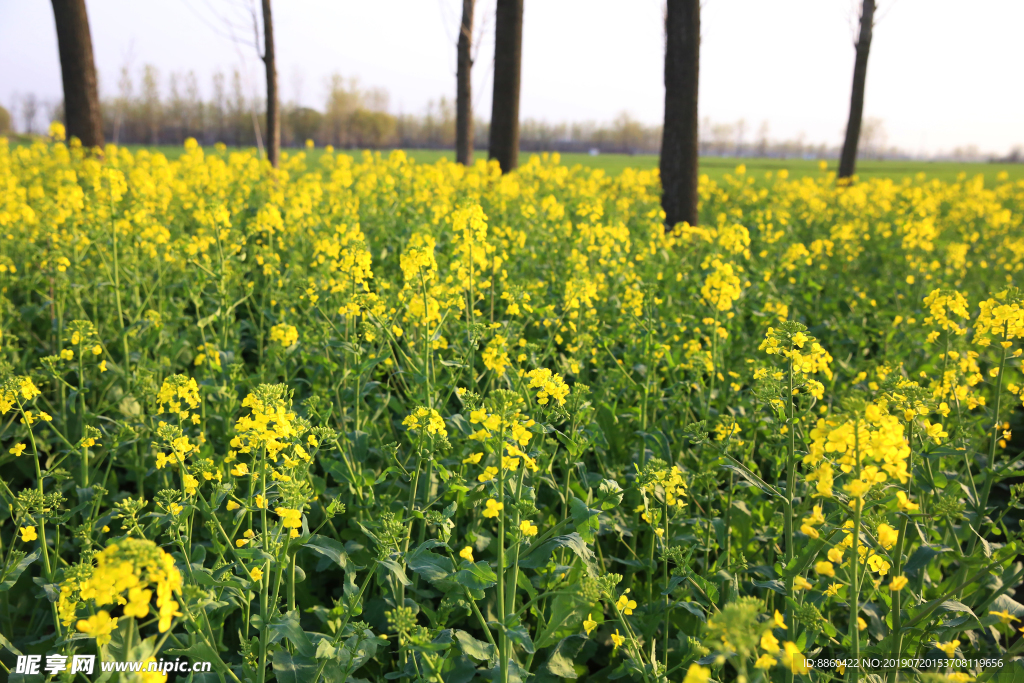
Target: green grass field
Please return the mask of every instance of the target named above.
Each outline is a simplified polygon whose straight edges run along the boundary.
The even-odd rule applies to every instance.
[[[983,174],[986,184],[994,183],[999,173],[1005,171],[1011,180],[1024,180],[1024,164],[910,161],[887,161],[866,160],[858,162],[858,176],[862,178],[888,177],[897,180],[923,173],[930,179],[953,181],[963,172],[969,179]],[[766,173],[787,169],[793,178],[817,176],[821,173],[818,160],[720,157],[702,157],[700,161],[701,171],[714,180],[721,180],[725,174],[734,172],[739,164],[745,165],[748,173],[759,179],[764,178]],[[602,169],[615,176],[626,168],[655,169],[658,165],[658,155],[601,154],[596,156],[580,153],[561,153],[562,164]],[[406,153],[418,163],[433,163],[443,158],[454,159],[454,152],[449,150],[411,149]],[[170,159],[178,158],[184,149],[179,146],[162,145],[148,148],[162,153]],[[307,153],[313,162],[324,152],[321,147]],[[834,172],[839,162],[829,159],[828,170]],[[523,162],[536,152],[522,152],[520,158]],[[477,152],[477,158],[487,158],[485,150]],[[345,154],[358,155],[357,150],[342,150]],[[139,145],[126,145],[133,151],[143,148]],[[293,154],[300,150],[285,148],[284,153]],[[207,153],[215,153],[212,147],[206,147]],[[15,145],[24,143],[15,140]]]

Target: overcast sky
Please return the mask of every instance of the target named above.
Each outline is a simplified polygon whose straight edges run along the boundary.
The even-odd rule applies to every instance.
[[[947,151],[972,144],[984,151],[1003,153],[1024,142],[1024,88],[1020,88],[1020,27],[1024,25],[1024,0],[881,0],[868,70],[865,116],[882,118],[889,142],[914,153]],[[707,0],[703,1],[699,115],[724,124],[745,119],[748,141],[766,121],[773,139],[803,138],[807,142],[840,145],[848,111],[858,3],[853,0]],[[282,98],[322,108],[327,77],[334,72],[357,77],[364,86],[387,89],[392,113],[424,112],[427,102],[455,92],[455,44],[461,9],[460,0],[274,0],[274,18]],[[609,121],[623,110],[648,123],[659,123],[663,112],[663,0],[525,0],[521,116],[552,121]],[[256,89],[264,86],[254,48],[233,42],[224,19],[240,24],[234,35],[251,43],[252,30],[244,25],[249,0],[86,0],[102,93],[114,94],[121,65],[129,61],[137,72],[145,62],[158,66],[165,82],[169,72],[195,70],[206,96],[213,72],[243,65]],[[0,0],[0,103],[9,108],[15,95],[31,92],[50,102],[61,98],[61,81],[51,3],[46,0]],[[474,76],[476,112],[489,119],[495,0],[477,0],[477,28],[484,24]]]

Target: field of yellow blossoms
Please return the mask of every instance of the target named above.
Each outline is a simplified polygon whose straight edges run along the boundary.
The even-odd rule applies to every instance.
[[[676,683],[857,680],[1010,680],[1023,652],[1024,463],[1021,360],[1024,324],[1024,182],[876,180],[841,186],[830,172],[794,182],[784,173],[754,178],[740,166],[721,183],[701,180],[701,225],[664,229],[657,173],[627,171],[615,177],[543,156],[502,177],[496,163],[415,165],[400,152],[354,158],[327,150],[315,166],[293,151],[276,171],[253,152],[205,152],[191,140],[177,162],[148,151],[88,153],[54,127],[51,140],[16,147],[0,139],[0,661],[9,680],[165,680],[166,674],[23,673],[15,669],[16,655],[95,656],[97,661],[209,660],[211,673],[167,675],[176,680],[308,683],[618,680]],[[911,660],[897,669],[844,665],[857,657]]]

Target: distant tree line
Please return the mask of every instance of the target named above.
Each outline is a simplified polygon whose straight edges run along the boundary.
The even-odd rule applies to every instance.
[[[266,137],[266,103],[261,84],[248,83],[241,71],[215,72],[204,94],[195,72],[162,74],[152,65],[144,65],[135,75],[123,68],[117,82],[117,94],[100,99],[104,140],[121,144],[175,145],[192,136],[203,144],[222,142],[230,146],[256,146],[258,133]],[[334,74],[325,83],[326,94],[321,108],[311,108],[287,100],[280,105],[280,138],[282,147],[300,147],[309,139],[319,146],[330,145],[340,148],[456,148],[456,101],[444,96],[428,103],[422,113],[389,113],[389,93],[384,89],[363,87],[356,79]],[[527,118],[520,123],[520,147],[525,151],[548,151],[657,154],[660,148],[661,126],[647,125],[623,113],[610,122],[551,123]],[[30,134],[44,133],[49,120],[64,119],[63,103],[46,103],[33,94],[23,94],[10,104],[10,130]],[[473,148],[488,149],[490,122],[475,117],[471,129]]]
[[[123,68],[117,82],[117,94],[101,99],[104,140],[124,144],[154,144],[177,145],[192,136],[206,146],[220,141],[230,146],[255,147],[257,129],[265,137],[267,129],[262,83],[249,83],[240,71],[215,72],[204,93],[195,72],[163,74],[149,64],[134,74]],[[319,146],[379,149],[400,148],[456,149],[457,113],[455,100],[445,97],[430,102],[421,113],[390,114],[387,90],[363,87],[356,79],[333,75],[325,83],[326,94],[321,109],[300,106],[293,101],[281,103],[280,132],[282,147],[300,147],[309,139]],[[524,119],[520,125],[520,148],[526,152],[542,151],[659,154],[663,127],[644,123],[623,112],[609,122],[558,122]],[[809,143],[801,138],[782,140],[770,138],[767,122],[754,129],[746,121],[716,122],[705,116],[699,123],[699,155],[786,158],[837,158],[840,147]],[[0,134],[7,130],[30,134],[44,133],[49,120],[64,119],[62,103],[45,102],[33,94],[24,94],[0,111]],[[910,155],[887,144],[882,120],[867,118],[861,129],[859,153],[864,158],[902,158]],[[478,118],[472,124],[473,148],[488,149],[490,122]]]

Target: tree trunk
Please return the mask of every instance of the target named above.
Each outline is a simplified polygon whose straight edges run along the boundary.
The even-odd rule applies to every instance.
[[[464,165],[471,165],[473,160],[473,131],[471,89],[471,79],[472,61],[471,54],[474,6],[475,0],[463,0],[463,12],[458,44],[456,127],[456,161]]]
[[[98,91],[98,84],[85,0],[52,0],[56,26],[63,84],[66,131],[68,138],[77,137],[86,148],[103,147],[104,141]]]
[[[839,171],[839,178],[847,178],[854,175],[862,121],[867,64],[872,34],[873,16],[875,8],[875,0],[864,0],[860,24],[860,34],[856,49],[856,56],[848,124],[841,157]]]
[[[494,76],[489,157],[499,161],[502,172],[506,173],[516,168],[518,164],[519,140],[519,103],[521,68],[523,14],[523,0],[497,0],[496,14]]]
[[[669,228],[684,221],[692,225],[698,224],[698,88],[700,33],[700,0],[668,0],[666,18],[665,91],[665,110],[660,165],[660,172],[663,188],[662,205],[666,215],[666,224]]]
[[[271,7],[271,0],[262,0],[265,40],[263,61],[266,69],[267,92],[266,115],[267,137],[267,153],[268,159],[273,167],[278,167],[280,143],[280,118],[276,64]]]

